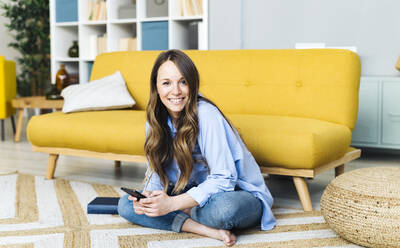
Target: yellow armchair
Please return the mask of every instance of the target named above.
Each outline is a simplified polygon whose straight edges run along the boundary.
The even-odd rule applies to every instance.
[[[11,100],[16,97],[16,66],[15,62],[6,60],[3,56],[0,56],[0,109],[1,131],[1,138],[3,142],[5,138],[5,125],[4,120],[9,117],[11,117],[11,121],[13,129],[15,135],[15,125],[13,116],[16,111],[11,105]]]

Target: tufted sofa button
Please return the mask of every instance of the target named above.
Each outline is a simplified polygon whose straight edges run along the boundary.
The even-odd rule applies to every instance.
[[[303,85],[304,84],[300,81],[298,81],[295,83],[296,87],[302,87]]]
[[[244,86],[249,87],[251,85],[250,81],[245,81]]]

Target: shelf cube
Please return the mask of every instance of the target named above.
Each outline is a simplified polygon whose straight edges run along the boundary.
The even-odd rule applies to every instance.
[[[154,22],[144,22],[142,25],[142,50],[167,50],[169,46],[168,39],[168,22],[166,21],[156,21]]]
[[[74,22],[78,21],[78,1],[76,0],[56,0],[56,22]]]

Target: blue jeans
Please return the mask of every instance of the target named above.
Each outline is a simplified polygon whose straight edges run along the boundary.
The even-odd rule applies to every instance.
[[[212,195],[206,204],[202,207],[197,206],[192,208],[190,216],[180,210],[169,213],[163,216],[155,217],[151,217],[144,215],[137,215],[134,211],[132,201],[128,200],[128,195],[124,196],[119,200],[118,209],[119,215],[131,222],[143,226],[158,229],[180,232],[183,224],[188,218],[190,218],[197,222],[213,228],[229,230],[235,228],[248,228],[260,224],[263,211],[263,207],[260,200],[247,191],[240,190],[238,191],[223,192]]]

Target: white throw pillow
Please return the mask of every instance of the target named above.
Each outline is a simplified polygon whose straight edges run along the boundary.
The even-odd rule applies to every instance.
[[[64,99],[64,103],[62,112],[66,113],[82,111],[99,110],[118,109],[132,107],[135,103],[127,88],[124,80],[119,70],[117,72],[109,76],[83,84],[72,85],[65,88],[61,93]]]

